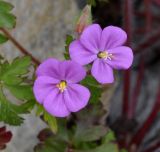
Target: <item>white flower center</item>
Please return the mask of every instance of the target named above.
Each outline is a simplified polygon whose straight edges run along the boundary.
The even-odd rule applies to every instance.
[[[113,56],[113,54],[109,53],[106,51],[100,51],[97,56],[99,57],[97,58],[106,59],[112,60]]]

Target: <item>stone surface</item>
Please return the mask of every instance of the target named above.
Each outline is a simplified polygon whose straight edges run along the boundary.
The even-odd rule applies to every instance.
[[[73,31],[74,24],[79,13],[79,10],[76,1],[72,0],[12,0],[12,4],[15,6],[14,13],[17,18],[17,23],[16,28],[11,31],[12,35],[31,53],[37,58],[42,61],[49,57],[56,57],[63,60],[64,43],[66,34],[71,34]],[[36,117],[34,113],[25,116],[25,120],[23,125],[19,127],[8,127],[13,133],[13,137],[12,141],[8,145],[7,149],[4,150],[4,152],[32,152],[34,146],[38,141],[36,137],[39,131],[46,126],[40,119]],[[0,53],[9,59],[12,59],[17,56],[22,55],[17,49],[11,42],[7,42],[7,43],[0,47]]]

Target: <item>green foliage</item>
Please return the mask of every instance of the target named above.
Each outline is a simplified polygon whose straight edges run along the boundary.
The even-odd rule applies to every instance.
[[[0,0],[0,28],[10,28],[8,29],[15,27],[16,21],[16,17],[11,13],[9,12],[13,9],[13,5],[10,4],[10,3]]]
[[[44,120],[48,125],[53,132],[56,133],[57,133],[58,129],[57,121],[55,117],[51,115],[47,112],[46,111],[43,107],[42,105],[38,104],[37,105],[37,116],[40,115],[42,115]]]
[[[65,43],[66,44],[65,47],[65,51],[64,56],[66,60],[69,60],[70,59],[69,52],[69,47],[70,43],[74,40],[72,36],[71,35],[67,35]]]
[[[106,134],[105,139],[102,143],[102,144],[93,149],[92,147],[92,149],[84,150],[75,150],[75,152],[118,152],[118,148],[116,144],[113,143],[114,140],[112,139],[115,139],[114,134],[110,131]]]
[[[107,131],[106,127],[100,125],[88,127],[86,129],[86,126],[82,124],[80,126],[80,123],[77,127],[74,139],[77,141],[82,141],[87,142],[94,141],[98,140],[105,135]]]
[[[87,0],[87,4],[91,5],[92,6],[96,6],[96,0]]]
[[[64,144],[64,142],[60,140],[55,140],[54,138],[50,138],[48,139],[43,143],[40,144],[35,147],[34,151],[37,152],[65,152],[66,146],[67,146],[65,142]]]
[[[98,82],[91,76],[89,74],[85,79],[81,81],[81,84],[87,87],[87,89],[88,87],[91,93],[90,102],[91,103],[98,103],[100,100],[100,98],[102,94],[102,89]]]
[[[0,44],[4,43],[9,39],[7,37],[0,33]]]
[[[0,111],[0,121],[2,121],[10,125],[19,125],[23,122],[23,118],[19,115],[27,113],[34,107],[35,102],[32,90],[32,85],[28,83],[27,72],[28,74],[28,68],[30,67],[31,63],[31,61],[29,57],[21,57],[23,58],[18,58],[14,59],[12,63],[10,63],[1,58],[0,63]],[[19,105],[15,104],[8,98],[8,94],[9,96],[13,96],[17,99],[22,101],[24,102]]]

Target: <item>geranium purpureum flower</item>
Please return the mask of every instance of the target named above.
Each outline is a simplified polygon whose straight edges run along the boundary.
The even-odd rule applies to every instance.
[[[85,70],[82,66],[77,63],[73,61],[61,61],[54,59],[48,59],[42,63],[38,68],[36,72],[37,78],[34,84],[34,88],[33,88],[35,96],[38,102],[43,105],[47,112],[48,112],[54,116],[59,117],[64,117],[68,116],[71,112],[76,112],[83,108],[87,105],[88,102],[90,97],[90,93],[88,89],[82,85],[78,84],[86,75],[86,71]]]
[[[102,30],[100,26],[97,24],[92,24],[85,29],[81,35],[79,40],[75,40],[70,44],[69,51],[71,59],[81,64],[81,65],[85,65],[93,62],[93,64],[91,70],[92,75],[94,76],[97,81],[103,84],[107,83],[111,83],[114,81],[113,70],[114,69],[127,69],[131,66],[133,59],[133,53],[130,47],[122,46],[126,41],[127,37],[127,36],[126,32],[121,29],[121,28],[113,26],[109,26],[105,28]]]

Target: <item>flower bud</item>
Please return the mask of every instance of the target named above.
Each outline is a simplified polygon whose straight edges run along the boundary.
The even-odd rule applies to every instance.
[[[79,34],[81,34],[86,27],[92,23],[92,20],[91,7],[90,5],[86,5],[82,11],[82,12],[76,24],[75,31]]]

